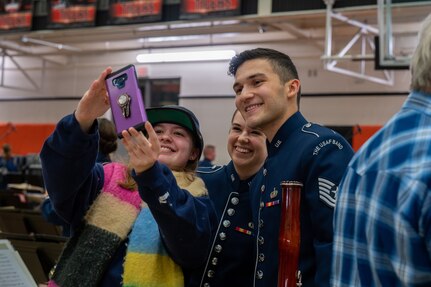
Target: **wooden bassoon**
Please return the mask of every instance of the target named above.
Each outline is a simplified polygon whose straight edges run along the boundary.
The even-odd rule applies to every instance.
[[[300,240],[300,201],[303,184],[296,181],[281,181],[282,195],[280,230],[278,244],[279,248],[278,283],[278,287],[294,287],[301,286],[301,275],[298,264],[299,264]]]

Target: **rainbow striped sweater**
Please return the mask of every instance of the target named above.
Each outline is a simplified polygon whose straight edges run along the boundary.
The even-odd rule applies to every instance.
[[[184,286],[184,281],[181,269],[168,255],[162,242],[156,221],[136,190],[132,191],[123,188],[117,183],[124,181],[127,171],[124,165],[116,163],[112,163],[104,166],[105,179],[103,189],[86,214],[82,226],[67,243],[59,260],[54,273],[48,285],[50,287],[98,286],[101,277],[120,244],[128,237],[129,242],[124,263],[123,286],[128,287],[175,287]],[[185,177],[178,173],[174,173],[180,186]],[[206,192],[203,182],[202,187]]]

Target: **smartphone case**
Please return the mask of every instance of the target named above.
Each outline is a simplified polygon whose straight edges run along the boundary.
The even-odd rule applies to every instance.
[[[105,80],[110,102],[111,109],[113,117],[113,121],[116,127],[116,131],[119,138],[122,137],[121,132],[131,127],[133,127],[138,130],[142,130],[144,128],[144,124],[147,119],[144,102],[138,82],[134,65],[129,65],[108,75]],[[124,104],[126,98],[128,102],[128,113],[124,114],[125,105]]]

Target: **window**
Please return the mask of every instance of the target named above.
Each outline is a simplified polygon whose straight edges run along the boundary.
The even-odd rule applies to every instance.
[[[140,78],[139,82],[146,107],[156,107],[166,105],[179,105],[180,78],[162,79],[148,79]]]

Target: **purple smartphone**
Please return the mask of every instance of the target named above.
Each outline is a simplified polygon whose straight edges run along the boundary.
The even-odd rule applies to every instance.
[[[122,137],[121,132],[131,127],[133,127],[138,130],[142,130],[144,128],[144,124],[147,119],[144,103],[138,82],[134,65],[129,65],[108,75],[105,80],[110,102],[113,119],[118,137]]]

